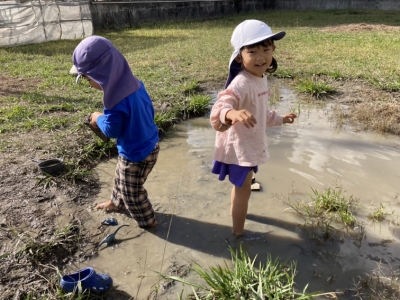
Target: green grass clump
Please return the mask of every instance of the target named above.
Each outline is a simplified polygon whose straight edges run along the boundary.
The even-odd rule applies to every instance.
[[[386,220],[388,216],[393,215],[394,212],[393,211],[390,215],[388,212],[386,212],[385,206],[381,203],[379,207],[369,214],[368,217],[370,219],[374,222],[382,222]]]
[[[189,101],[188,110],[192,112],[196,115],[204,115],[207,111],[209,109],[211,100],[211,96],[207,95],[193,95],[190,99]]]
[[[230,249],[232,257],[232,267],[229,267],[226,263],[224,267],[219,266],[211,267],[207,270],[198,265],[194,266],[194,271],[205,281],[206,285],[202,285],[189,282],[179,277],[167,276],[163,277],[175,280],[188,285],[192,286],[194,292],[193,299],[217,299],[222,300],[241,299],[245,300],[250,299],[279,299],[283,300],[288,299],[311,299],[315,294],[307,294],[306,291],[307,286],[300,292],[295,291],[294,286],[295,285],[296,263],[292,262],[288,265],[280,262],[278,258],[273,260],[270,255],[267,256],[266,263],[255,266],[255,258],[251,259],[247,253],[240,248],[239,254]],[[199,291],[194,291],[195,287]]]
[[[352,213],[350,208],[355,204],[351,195],[348,200],[342,193],[342,190],[338,188],[327,188],[324,192],[320,193],[316,189],[312,189],[314,195],[310,196],[315,205],[315,212],[317,215],[332,214],[336,217],[340,219],[345,225],[349,226],[353,226],[357,220]]]
[[[347,226],[353,226],[356,224],[357,220],[353,214],[352,211],[357,204],[355,199],[351,196],[348,198],[344,196],[341,188],[336,187],[334,188],[329,188],[322,192],[312,188],[311,202],[299,201],[292,201],[289,199],[286,204],[293,209],[303,217],[307,224],[317,225],[321,227],[326,237],[330,236],[329,230],[335,228],[330,225],[334,222],[339,222]]]
[[[299,79],[296,88],[297,91],[310,94],[318,99],[319,98],[324,95],[329,94],[336,92],[336,89],[324,81],[320,80],[310,79]]]

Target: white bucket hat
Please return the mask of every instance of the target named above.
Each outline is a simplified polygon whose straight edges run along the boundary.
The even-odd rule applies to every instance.
[[[267,39],[278,40],[282,39],[287,33],[283,31],[276,33],[272,33],[271,29],[268,25],[261,21],[257,20],[245,20],[236,27],[233,32],[231,39],[231,43],[234,48],[234,50],[231,56],[229,64],[229,75],[225,87],[225,89],[239,72],[241,70],[241,66],[235,59],[238,55],[242,47],[254,44]]]

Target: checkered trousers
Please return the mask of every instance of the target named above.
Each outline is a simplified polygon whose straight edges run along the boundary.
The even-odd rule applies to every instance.
[[[149,174],[152,170],[157,161],[159,150],[159,145],[158,143],[154,149],[147,158],[140,162],[132,162],[121,156],[119,156],[115,174],[113,191],[111,200],[115,206],[123,210],[127,210],[131,216],[137,222],[139,227],[144,228],[152,225],[155,221],[154,211],[148,197],[147,191],[143,186]]]

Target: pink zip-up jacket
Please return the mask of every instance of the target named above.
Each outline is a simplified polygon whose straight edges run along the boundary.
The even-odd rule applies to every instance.
[[[211,124],[217,132],[216,134],[214,160],[228,164],[235,164],[241,166],[256,166],[266,162],[269,158],[268,148],[266,136],[266,127],[279,126],[283,124],[283,117],[274,110],[270,110],[268,106],[270,95],[267,79],[265,76],[261,78],[254,76],[244,70],[237,75],[226,89],[218,94],[218,98],[213,106],[210,117]],[[257,122],[254,127],[250,128],[245,127],[242,123],[238,122],[231,126],[225,123],[226,113],[232,109],[239,110],[244,109],[248,110],[255,118]]]

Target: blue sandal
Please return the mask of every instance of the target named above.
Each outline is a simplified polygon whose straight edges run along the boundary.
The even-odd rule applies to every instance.
[[[60,285],[65,292],[72,292],[78,290],[78,286],[80,283],[82,291],[89,290],[93,292],[104,292],[110,289],[113,283],[112,279],[109,275],[105,274],[97,274],[92,267],[88,267],[90,268],[85,268],[80,270],[75,273],[63,276],[60,281]]]
[[[104,219],[101,223],[101,225],[107,225],[114,226],[118,225],[118,221],[114,218],[106,218],[108,219]]]

